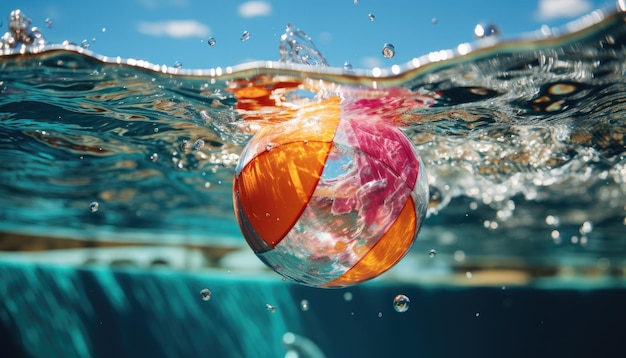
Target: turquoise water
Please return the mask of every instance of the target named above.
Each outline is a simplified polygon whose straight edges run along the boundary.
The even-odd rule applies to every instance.
[[[367,70],[324,67],[317,56],[313,67],[288,53],[282,62],[260,62],[225,68],[188,70],[117,58],[104,57],[71,44],[5,48],[0,59],[0,287],[3,303],[0,315],[7,340],[26,356],[86,356],[135,355],[190,356],[215,350],[217,356],[276,356],[290,350],[281,335],[291,331],[313,339],[330,356],[337,356],[378,334],[386,344],[395,339],[389,327],[402,326],[400,344],[382,351],[372,344],[358,348],[378,354],[411,352],[411,336],[431,330],[444,334],[437,320],[475,332],[482,329],[495,334],[508,322],[517,322],[516,335],[533,329],[540,339],[521,352],[533,356],[550,333],[576,323],[572,315],[581,314],[581,321],[614,338],[613,325],[596,317],[625,317],[623,308],[609,305],[622,297],[625,271],[626,179],[625,59],[626,29],[624,13],[595,13],[557,33],[542,31],[530,37],[499,43],[494,38],[415,58],[404,66]],[[305,104],[339,95],[353,99],[370,95],[373,91],[389,103],[387,107],[363,108],[359,115],[390,115],[414,142],[429,174],[431,206],[422,231],[410,253],[395,268],[372,283],[346,290],[314,290],[285,283],[263,267],[246,246],[232,213],[232,176],[242,148],[259,126]],[[281,97],[282,107],[255,102],[246,108],[236,92],[253,84]],[[399,293],[408,294],[412,306],[404,316],[393,311],[392,300]],[[331,320],[343,316],[335,326],[358,332],[345,338],[347,347],[341,347]],[[570,355],[583,346],[556,345],[549,353]],[[474,352],[492,354],[515,339],[499,336],[503,342]],[[453,346],[440,351],[428,350],[426,355],[460,354]],[[198,292],[208,286],[213,293],[211,300],[203,303]],[[532,314],[534,296],[548,307]],[[353,293],[356,307],[346,307],[345,292]],[[303,299],[311,301],[311,311],[303,311],[298,303]],[[285,90],[284,83],[299,83],[297,89]],[[429,315],[427,307],[440,310],[441,315]],[[278,307],[274,313],[265,310],[266,303]],[[428,314],[425,324],[410,325]],[[353,322],[351,312],[367,319]],[[572,337],[583,337],[582,332],[570,331]],[[475,342],[487,342],[468,332]],[[452,329],[458,339],[464,331]],[[140,351],[132,342],[144,343]]]

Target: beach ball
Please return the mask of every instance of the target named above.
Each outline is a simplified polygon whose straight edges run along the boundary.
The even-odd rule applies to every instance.
[[[236,217],[246,241],[261,261],[281,275],[291,280],[313,287],[342,287],[352,285],[377,277],[401,260],[413,244],[425,218],[428,202],[428,186],[423,164],[411,142],[399,128],[374,118],[350,118],[337,102],[326,104],[306,110],[294,119],[262,127],[244,148],[235,172],[233,187],[233,199]]]

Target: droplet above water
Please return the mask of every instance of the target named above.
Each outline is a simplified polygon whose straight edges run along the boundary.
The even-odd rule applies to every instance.
[[[410,299],[405,295],[400,294],[396,296],[393,303],[395,311],[402,313],[407,311],[409,308]]]
[[[211,292],[209,289],[205,288],[200,291],[200,294],[203,301],[209,301],[211,298]]]
[[[244,32],[243,30],[240,40],[242,41],[246,41],[250,39],[250,34],[246,29]]]
[[[216,44],[216,39],[213,37],[209,37],[207,41],[208,45],[211,46],[215,46]]]
[[[495,37],[499,36],[500,32],[498,28],[498,27],[493,24],[477,24],[474,29],[474,35],[475,37],[480,39],[482,38]]]
[[[394,57],[395,55],[395,47],[394,45],[389,43],[385,43],[382,50],[382,53],[384,57],[389,59]]]
[[[369,20],[373,22],[374,20],[375,22],[375,15],[370,13],[369,15],[368,13],[368,16]]]
[[[428,254],[430,258],[434,258],[435,257],[437,253],[436,251],[437,250],[431,249]]]
[[[94,201],[95,202],[91,202],[89,206],[91,212],[97,212],[99,209],[99,203]]]

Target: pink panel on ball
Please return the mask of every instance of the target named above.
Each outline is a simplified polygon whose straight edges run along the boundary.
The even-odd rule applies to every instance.
[[[384,123],[369,121],[342,120],[339,124],[334,141],[346,145],[351,146],[368,154],[384,163],[407,183],[412,189],[418,175],[419,167],[416,154],[411,143],[404,133],[397,128]]]

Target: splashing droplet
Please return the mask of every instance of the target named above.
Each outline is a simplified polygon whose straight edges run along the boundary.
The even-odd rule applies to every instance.
[[[266,308],[267,310],[273,312],[271,313],[275,313],[276,311],[276,307],[272,305],[268,304],[266,304]]]
[[[240,40],[242,41],[246,41],[250,39],[250,34],[246,29],[244,32],[243,30]]]
[[[200,291],[201,299],[204,301],[209,301],[211,298],[211,292],[209,289],[205,288]]]
[[[436,251],[437,250],[431,249],[428,254],[430,258],[434,258],[435,257],[437,253]]]
[[[216,39],[213,37],[209,37],[207,41],[208,45],[211,46],[215,46],[216,44]]]
[[[406,312],[409,308],[410,299],[405,295],[400,294],[402,295],[398,295],[395,297],[393,302],[394,310],[401,313]]]
[[[493,24],[479,24],[475,26],[474,31],[474,35],[475,37],[480,39],[490,37],[495,37],[499,36],[500,32],[498,28],[498,27]]]
[[[329,66],[327,61],[318,49],[317,49],[310,36],[300,29],[295,27],[291,24],[286,25],[285,33],[281,35],[279,48],[280,54],[280,62],[303,64],[320,67],[325,67]]]
[[[385,43],[382,50],[382,53],[384,57],[390,59],[394,57],[395,55],[395,49],[394,45],[389,43]]]
[[[305,299],[301,300],[300,304],[302,311],[308,311],[309,309],[309,301]]]
[[[95,202],[91,202],[89,206],[91,212],[97,212],[99,209],[99,203],[94,201]]]
[[[375,15],[370,13],[369,15],[368,13],[368,19],[373,22],[374,20],[375,22]]]

